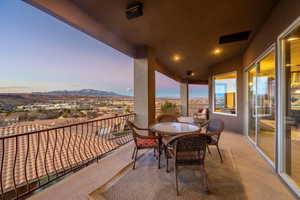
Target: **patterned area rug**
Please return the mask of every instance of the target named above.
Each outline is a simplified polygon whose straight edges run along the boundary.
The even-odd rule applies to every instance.
[[[212,155],[207,154],[206,161],[206,168],[208,175],[208,179],[210,194],[203,194],[201,186],[202,188],[200,173],[196,166],[182,167],[179,168],[179,186],[180,196],[176,196],[174,171],[172,168],[173,164],[171,160],[170,164],[171,168],[171,173],[166,173],[164,163],[165,165],[165,160],[162,156],[162,168],[157,170],[157,162],[153,156],[153,152],[149,152],[144,155],[138,160],[136,170],[130,170],[115,183],[105,191],[102,194],[103,199],[110,200],[171,200],[175,199],[182,200],[229,200],[246,200],[247,198],[237,170],[235,167],[233,159],[230,150],[222,150],[224,161],[223,165],[220,161],[215,149],[212,148]]]

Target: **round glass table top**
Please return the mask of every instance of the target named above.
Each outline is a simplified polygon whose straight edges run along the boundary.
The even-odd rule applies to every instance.
[[[158,123],[151,126],[150,127],[151,130],[155,132],[158,132],[163,134],[174,135],[179,134],[196,132],[200,131],[200,127],[196,125],[188,123],[178,122],[161,122],[163,123]]]

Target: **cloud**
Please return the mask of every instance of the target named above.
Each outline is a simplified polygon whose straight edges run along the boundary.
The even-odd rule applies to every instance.
[[[11,86],[1,87],[0,85],[0,90],[16,89],[30,89],[30,87],[20,86]]]
[[[20,86],[3,86],[1,87],[0,85],[0,92],[22,92],[27,91],[31,89],[30,87]]]

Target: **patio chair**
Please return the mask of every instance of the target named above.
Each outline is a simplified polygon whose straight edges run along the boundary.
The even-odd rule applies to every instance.
[[[185,135],[177,136],[173,137],[170,141],[170,145],[171,145],[175,148],[171,149],[168,149],[168,154],[172,157],[174,158],[175,181],[177,195],[179,195],[178,182],[178,166],[195,165],[199,165],[200,167],[200,171],[201,175],[203,178],[203,184],[204,192],[208,193],[209,192],[208,187],[206,169],[205,171],[204,164],[207,144],[209,143],[210,137],[204,134],[187,134]]]
[[[158,123],[165,122],[178,122],[178,119],[176,115],[168,114],[162,114],[158,116],[156,120]]]
[[[210,136],[211,138],[211,139],[208,145],[208,151],[210,155],[211,153],[211,152],[209,148],[210,144],[212,146],[216,146],[218,152],[220,157],[221,163],[223,163],[223,160],[222,155],[219,148],[219,142],[222,131],[223,133],[224,127],[224,123],[222,120],[218,119],[212,119],[203,125],[201,126],[206,127],[206,134]]]
[[[137,158],[138,151],[142,149],[154,149],[154,154],[155,156],[155,151],[157,148],[158,154],[158,168],[160,168],[160,141],[158,136],[146,136],[138,134],[137,131],[148,131],[149,134],[150,132],[150,130],[148,129],[140,128],[135,125],[131,121],[127,121],[128,128],[129,127],[132,131],[133,138],[135,145],[135,147],[132,155],[132,159],[134,159],[133,169],[135,169],[136,162]]]
[[[167,145],[172,138],[172,137],[168,136],[170,137],[165,136],[161,138],[162,151],[163,149],[165,153],[166,163],[166,171],[169,172],[168,169],[168,159],[170,159],[170,156],[169,158],[167,153],[168,152],[166,152],[168,148],[172,148],[171,146]],[[163,114],[159,115],[156,119],[157,123],[166,122],[178,122],[178,118],[174,115],[170,114]]]

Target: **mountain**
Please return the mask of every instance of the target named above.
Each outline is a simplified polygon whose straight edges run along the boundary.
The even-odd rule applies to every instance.
[[[58,91],[40,92],[34,92],[31,94],[42,95],[64,95],[81,96],[123,96],[121,95],[111,91],[105,91],[90,89],[83,89],[81,90],[66,90]]]

